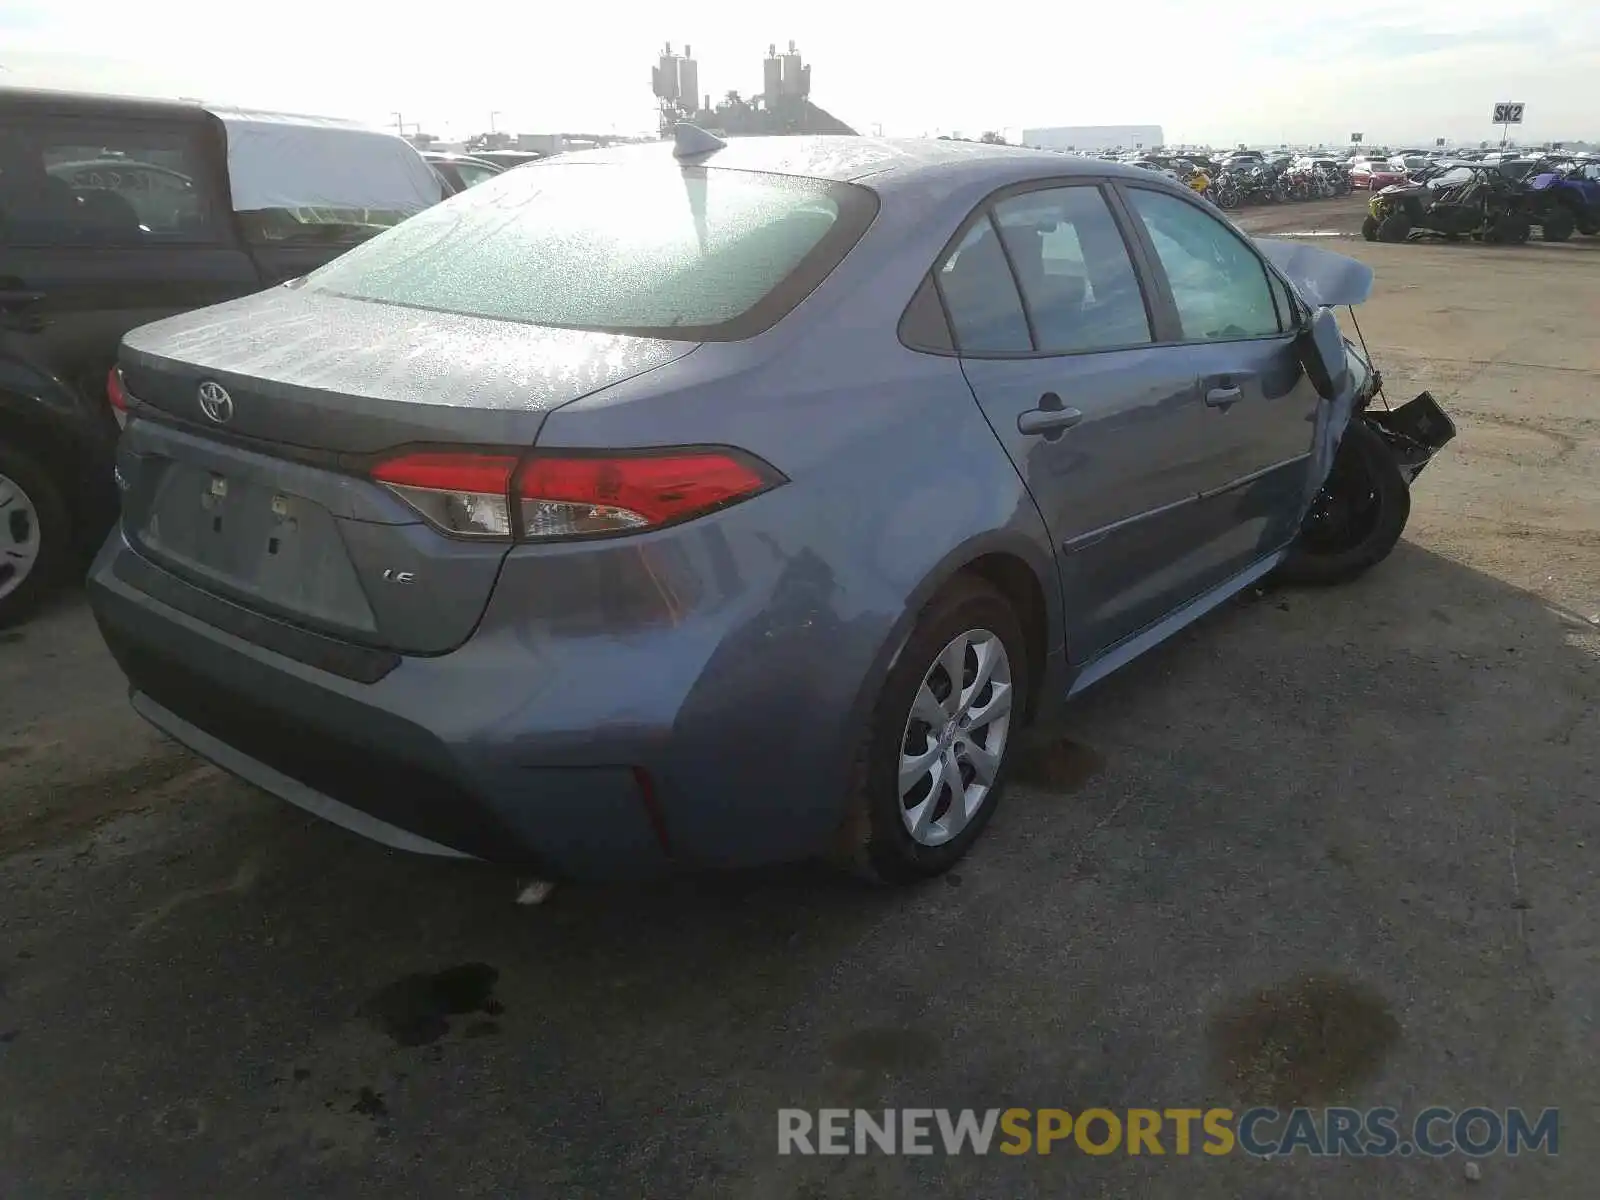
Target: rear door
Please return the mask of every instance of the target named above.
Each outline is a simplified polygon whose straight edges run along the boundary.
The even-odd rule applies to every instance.
[[[0,352],[45,388],[66,389],[71,400],[90,411],[105,412],[105,381],[123,334],[138,325],[257,289],[255,268],[232,238],[220,147],[202,122],[51,117],[0,127]]]
[[[974,217],[935,272],[969,383],[995,432],[1025,480],[1056,543],[1067,613],[1069,653],[1074,662],[1084,662],[1164,616],[1196,591],[1191,559],[1193,503],[1201,485],[1193,449],[1206,420],[1192,364],[1160,348],[1131,250],[1105,188],[1100,182],[1074,180],[1002,195]]]
[[[1290,291],[1252,244],[1211,210],[1187,197],[1130,183],[1120,188],[1156,269],[1155,283],[1168,332],[1159,353],[1198,377],[1202,418],[1194,434],[1191,465],[1198,496],[1186,556],[1202,589],[1220,585],[1289,542],[1295,534],[1308,483],[1318,397],[1300,362],[1294,345],[1300,313]]]

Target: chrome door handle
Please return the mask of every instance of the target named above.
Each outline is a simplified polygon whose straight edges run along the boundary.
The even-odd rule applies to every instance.
[[[1025,435],[1046,434],[1063,431],[1077,425],[1082,419],[1083,415],[1080,410],[1068,408],[1059,409],[1037,409],[1025,411],[1018,416],[1017,423],[1018,431]]]
[[[1047,392],[1040,396],[1040,404],[1038,408],[1020,413],[1017,420],[1017,428],[1023,435],[1043,435],[1048,440],[1059,438],[1063,432],[1081,421],[1083,414],[1077,409],[1065,407],[1057,393]]]
[[[1205,402],[1207,406],[1226,409],[1241,398],[1242,394],[1241,389],[1236,386],[1210,388],[1205,395]]]

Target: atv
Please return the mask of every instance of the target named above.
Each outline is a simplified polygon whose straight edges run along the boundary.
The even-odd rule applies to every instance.
[[[1542,238],[1547,241],[1565,241],[1575,232],[1591,235],[1600,234],[1600,166],[1571,162],[1549,161],[1538,164],[1526,183],[1528,214],[1531,222],[1540,226]]]
[[[1369,200],[1369,212],[1362,225],[1363,236],[1369,241],[1404,242],[1418,235],[1435,235],[1454,241],[1465,237],[1488,242],[1518,244],[1527,241],[1531,231],[1522,187],[1514,180],[1493,168],[1467,163],[1422,181],[1409,181],[1384,188]]]

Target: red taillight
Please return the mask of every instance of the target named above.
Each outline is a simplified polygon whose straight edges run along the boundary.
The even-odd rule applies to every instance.
[[[106,387],[108,401],[119,426],[126,426],[128,411],[128,399],[120,368],[112,367],[108,373]]]
[[[467,453],[426,453],[406,454],[379,464],[373,471],[373,478],[387,485],[437,527],[452,534],[471,537],[509,538],[511,534],[509,496],[510,481],[517,462],[516,456]]]
[[[412,452],[380,463],[371,473],[441,530],[462,536],[507,538],[512,534],[511,500],[516,502],[522,537],[531,540],[593,536],[645,530],[679,522],[742,500],[782,481],[770,468],[736,451],[696,450],[598,455],[554,452],[533,453],[517,470],[518,458],[501,453]]]
[[[514,484],[525,536],[532,540],[637,531],[676,523],[752,496],[778,482],[770,470],[736,452],[711,450],[609,455],[565,455],[558,452],[534,454],[523,466]]]

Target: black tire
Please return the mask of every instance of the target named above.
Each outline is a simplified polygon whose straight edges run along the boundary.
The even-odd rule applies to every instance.
[[[1409,218],[1402,212],[1397,211],[1389,214],[1378,225],[1377,236],[1379,241],[1394,243],[1406,242],[1412,227]]]
[[[0,440],[0,474],[24,494],[34,518],[25,517],[26,510],[14,501],[0,508],[0,593],[0,629],[24,621],[53,590],[75,551],[69,511],[54,480],[39,460],[14,441]],[[5,549],[26,536],[37,537],[39,549],[26,576],[10,591],[5,586],[13,577]]]
[[[1379,221],[1369,213],[1362,222],[1361,232],[1364,239],[1370,242],[1378,241]]]
[[[907,884],[934,877],[950,869],[974,844],[1002,798],[1007,766],[1020,739],[1033,668],[1020,622],[1009,601],[987,582],[970,575],[959,575],[925,607],[881,689],[868,729],[856,756],[853,793],[838,847],[840,863],[860,876],[876,883]],[[1013,703],[999,770],[987,795],[961,831],[944,844],[930,847],[914,840],[906,826],[898,773],[911,708],[925,678],[946,646],[959,635],[970,630],[987,630],[999,638],[1009,659]]]
[[[1541,237],[1546,242],[1562,242],[1570,239],[1577,227],[1577,223],[1571,214],[1563,210],[1547,213],[1541,224]]]
[[[1410,511],[1410,490],[1394,454],[1385,440],[1358,416],[1345,431],[1328,478],[1303,523],[1300,535],[1276,573],[1285,582],[1320,586],[1345,582],[1357,577],[1388,556],[1404,531]]]
[[[1526,243],[1531,233],[1530,223],[1524,218],[1513,214],[1504,214],[1495,219],[1485,239],[1498,244],[1514,245]]]

